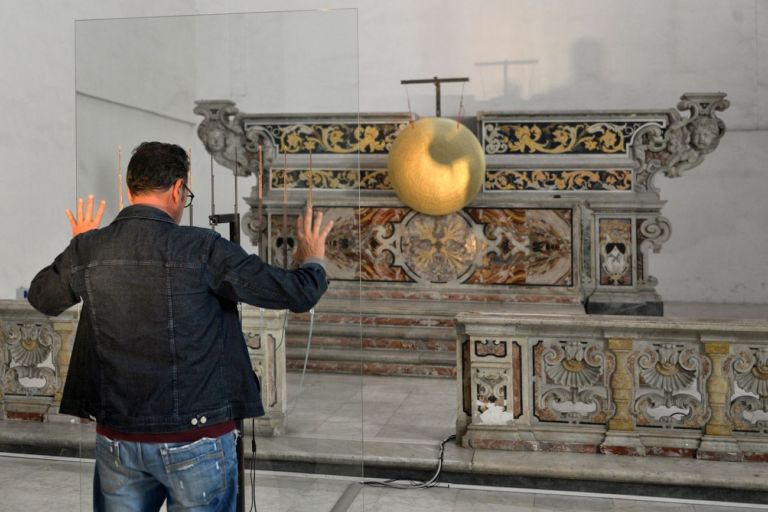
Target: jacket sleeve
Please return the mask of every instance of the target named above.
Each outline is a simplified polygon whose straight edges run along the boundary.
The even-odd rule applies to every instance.
[[[28,298],[32,306],[39,311],[49,316],[57,316],[70,307],[78,303],[80,299],[71,286],[71,245],[57,256],[53,263],[40,271],[31,282]]]
[[[227,299],[269,309],[289,309],[294,312],[305,312],[312,308],[319,300],[328,287],[325,269],[322,263],[316,261],[305,263],[300,269],[286,270],[265,263],[257,255],[249,255],[239,246],[217,236],[213,242],[206,269],[206,275],[210,289],[216,294]]]

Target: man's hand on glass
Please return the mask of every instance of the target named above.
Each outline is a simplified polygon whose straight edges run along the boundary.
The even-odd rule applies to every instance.
[[[297,223],[297,247],[294,253],[294,260],[300,264],[304,263],[308,259],[313,258],[324,259],[326,239],[333,226],[333,221],[329,222],[321,231],[323,216],[323,212],[318,212],[313,215],[312,207],[308,207],[304,216],[299,216]]]
[[[67,208],[65,212],[68,218],[72,228],[72,236],[74,237],[78,235],[94,229],[98,229],[101,222],[105,207],[105,200],[101,200],[95,216],[93,214],[94,196],[89,194],[85,215],[83,215],[83,199],[79,198],[77,204],[77,218],[75,218],[71,210]]]

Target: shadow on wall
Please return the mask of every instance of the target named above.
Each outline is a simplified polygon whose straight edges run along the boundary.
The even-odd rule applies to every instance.
[[[546,81],[542,75],[542,61],[535,57],[528,59],[503,59],[475,63],[476,70],[471,79],[478,94],[465,98],[465,110],[471,112],[493,110],[515,111],[538,110],[571,110],[623,108],[619,105],[626,101],[626,92],[632,85],[613,81],[605,72],[606,64],[604,45],[595,39],[583,38],[576,41],[570,49],[570,68],[569,79],[565,84],[546,90],[541,90],[541,83]],[[496,96],[488,96],[495,91],[499,92]]]

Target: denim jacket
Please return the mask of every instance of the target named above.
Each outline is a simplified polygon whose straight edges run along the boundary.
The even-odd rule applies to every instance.
[[[59,412],[76,416],[95,418],[98,423],[126,432],[177,432],[231,420],[264,415],[259,383],[252,370],[239,319],[237,301],[260,307],[304,312],[315,305],[329,285],[321,262],[306,263],[299,269],[287,271],[269,265],[220,236],[213,230],[177,225],[164,211],[145,205],[133,205],[122,210],[113,223],[102,229],[90,231],[73,238],[68,248],[34,278],[29,291],[30,304],[46,315],[56,316],[82,299],[83,305]]]

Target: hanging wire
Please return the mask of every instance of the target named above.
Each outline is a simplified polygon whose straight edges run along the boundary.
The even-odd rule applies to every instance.
[[[409,123],[413,123],[414,121],[414,117],[412,109],[408,86],[407,84],[404,84],[404,86],[406,94],[407,103],[409,115]]]
[[[283,193],[282,216],[282,228],[283,232],[282,237],[283,268],[287,270],[288,268],[288,223],[287,219],[288,215],[287,213],[288,199],[288,181],[287,158],[287,153],[284,149],[283,154]]]
[[[460,124],[462,120],[464,109],[464,105],[463,101],[464,95],[464,90],[466,82],[462,82],[460,98],[457,120],[457,129]]]
[[[308,335],[304,362],[301,376],[300,381],[299,389],[298,393],[301,394],[303,390],[304,381],[307,369],[310,349],[311,348],[312,334],[314,324],[315,314],[315,309],[314,307],[309,310],[310,318],[309,332]]]
[[[251,465],[249,473],[249,477],[251,488],[250,496],[251,498],[251,504],[249,508],[249,512],[258,512],[256,502],[255,490],[256,486],[256,471],[255,462],[257,446],[256,443],[256,439],[255,418],[252,418],[252,436],[251,451],[252,455],[251,460]]]

